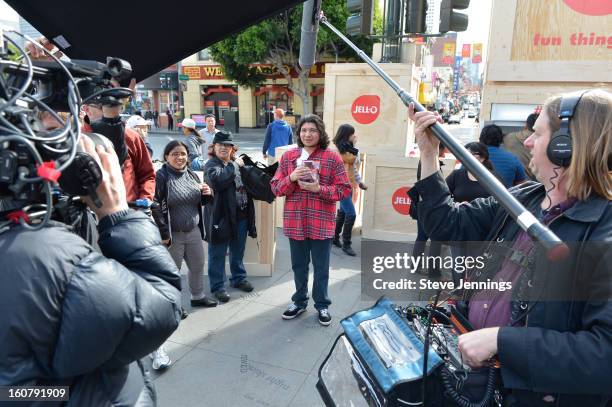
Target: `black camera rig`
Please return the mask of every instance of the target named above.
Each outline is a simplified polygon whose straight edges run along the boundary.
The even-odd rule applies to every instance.
[[[122,99],[132,96],[133,91],[127,87],[132,76],[130,63],[118,58],[108,58],[106,64],[84,60],[62,61],[35,41],[14,31],[48,56],[46,61],[34,61],[15,39],[3,34],[0,41],[0,204],[0,208],[10,208],[0,214],[0,220],[16,221],[26,228],[35,229],[43,227],[52,216],[55,196],[90,196],[96,205],[101,205],[95,191],[102,181],[102,172],[96,160],[80,148],[78,143],[81,133],[81,124],[79,120],[80,107],[84,104],[96,104],[114,106],[122,104]],[[90,135],[94,143],[109,148],[112,144],[101,135]],[[43,116],[55,122],[54,126],[46,129],[43,123]],[[35,217],[30,217],[26,208],[37,208]]]

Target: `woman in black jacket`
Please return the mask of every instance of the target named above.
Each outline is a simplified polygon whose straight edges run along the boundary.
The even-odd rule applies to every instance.
[[[253,291],[253,286],[246,279],[246,271],[243,260],[247,235],[256,238],[254,202],[244,187],[240,173],[240,169],[244,164],[240,157],[234,157],[237,149],[233,141],[231,133],[217,132],[213,140],[213,145],[210,157],[205,166],[205,179],[213,191],[213,200],[206,205],[205,214],[206,239],[209,243],[208,250],[208,269],[211,291],[220,302],[228,302],[230,297],[225,288],[225,257],[229,247],[231,277],[230,282],[232,286],[246,292]]]
[[[480,183],[463,165],[461,168],[456,169],[446,178],[446,182],[453,197],[456,202],[468,202],[478,198],[487,198],[491,195]],[[489,158],[489,153],[486,145],[479,142],[469,142],[464,147],[492,173],[501,180],[500,176],[496,172],[492,163]]]
[[[203,205],[210,201],[212,192],[206,183],[201,182],[199,178],[188,166],[188,150],[185,142],[174,140],[167,144],[164,150],[164,159],[165,163],[156,174],[156,183],[155,200],[159,206],[159,210],[153,211],[154,218],[160,230],[164,243],[168,245],[170,253],[179,269],[184,259],[188,268],[188,278],[192,306],[214,307],[218,303],[204,294],[203,275],[205,259],[203,244],[204,233],[203,220]]]

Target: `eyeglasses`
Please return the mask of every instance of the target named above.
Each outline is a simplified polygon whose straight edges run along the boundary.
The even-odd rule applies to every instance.
[[[187,153],[183,152],[172,152],[174,153],[170,153],[169,155],[174,158],[185,157],[187,156]]]
[[[482,155],[478,152],[469,152],[474,156],[479,157]]]

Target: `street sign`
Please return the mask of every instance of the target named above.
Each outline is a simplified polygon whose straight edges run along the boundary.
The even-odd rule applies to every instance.
[[[179,74],[178,79],[182,81],[186,81],[190,79],[189,75],[183,74]]]

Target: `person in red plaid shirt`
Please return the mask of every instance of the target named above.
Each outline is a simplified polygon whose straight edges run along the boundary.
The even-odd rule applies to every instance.
[[[352,190],[340,155],[336,152],[327,149],[330,141],[322,120],[317,115],[307,115],[297,125],[298,147],[287,151],[282,157],[275,175],[271,182],[271,188],[276,196],[285,196],[284,217],[284,233],[289,238],[292,266],[296,291],[292,298],[292,303],[282,315],[283,319],[293,319],[306,310],[308,299],[308,277],[310,258],[312,257],[314,272],[314,281],[312,293],[320,324],[326,326],[332,323],[328,308],[331,303],[328,294],[329,263],[332,239],[334,235],[336,202],[348,197]]]

